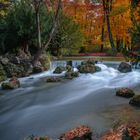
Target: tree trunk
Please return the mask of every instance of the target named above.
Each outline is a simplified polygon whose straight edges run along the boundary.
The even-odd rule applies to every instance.
[[[108,11],[106,11],[106,15],[107,25],[108,32],[110,44],[113,52],[115,53],[116,51],[115,47],[112,33],[110,23],[110,17]]]
[[[38,47],[41,48],[41,35],[40,22],[39,9],[36,13],[36,22],[37,26],[38,40]]]
[[[32,64],[33,62],[33,66],[36,66],[37,63],[40,58],[41,55],[48,47],[56,31],[59,18],[59,16],[61,8],[61,0],[59,0],[58,3],[57,9],[55,15],[54,14],[54,19],[53,26],[49,35],[49,37],[47,41],[44,46],[39,47],[37,52],[36,55],[35,54]]]
[[[100,52],[103,52],[104,46],[104,36],[105,24],[105,15],[104,13],[103,20],[102,28],[101,35],[101,40],[102,44],[101,45]]]
[[[117,52],[118,52],[122,51],[120,50],[121,40],[120,39],[116,37],[116,46]]]
[[[116,51],[115,47],[112,33],[111,29],[110,20],[110,12],[112,8],[112,4],[111,6],[112,2],[113,1],[105,0],[107,1],[103,0],[102,0],[103,4],[104,12],[106,18],[107,24],[107,26],[109,38],[110,43],[113,53],[116,53]]]

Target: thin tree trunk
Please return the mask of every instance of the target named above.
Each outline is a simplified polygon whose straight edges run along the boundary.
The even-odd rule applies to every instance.
[[[107,26],[109,38],[110,44],[113,52],[116,53],[115,45],[114,42],[112,33],[111,29],[110,20],[110,10],[112,9],[111,2],[110,4],[109,0],[105,1],[106,0],[103,0],[103,6],[106,19],[107,22]]]
[[[38,47],[41,48],[41,35],[40,22],[39,9],[36,13],[36,23],[37,21],[36,25],[37,23],[37,27],[38,39]]]
[[[105,15],[104,13],[103,20],[102,28],[101,35],[101,42],[102,44],[101,45],[100,52],[103,52],[104,46],[104,36],[105,24]]]
[[[117,52],[116,51],[115,47],[112,33],[110,23],[110,17],[108,12],[106,12],[106,14],[107,26],[109,37],[110,44],[113,52]]]

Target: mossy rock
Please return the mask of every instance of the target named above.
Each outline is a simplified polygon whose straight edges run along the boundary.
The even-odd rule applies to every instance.
[[[118,68],[119,71],[123,73],[131,72],[132,70],[132,68],[130,64],[123,62],[121,62]]]
[[[118,89],[116,92],[116,96],[125,97],[126,98],[130,98],[134,96],[135,94],[133,90],[128,88],[120,88],[122,89]]]
[[[140,107],[140,95],[137,95],[135,96],[130,100],[129,104],[139,107]]]
[[[7,79],[6,72],[4,70],[2,65],[0,63],[0,82],[6,80]]]
[[[73,72],[73,67],[69,65],[67,65],[66,68],[67,72]]]
[[[4,90],[12,89],[16,88],[9,83],[10,82],[4,82],[6,83],[2,83],[1,88]]]
[[[68,79],[72,79],[76,77],[79,77],[79,72],[66,72],[65,74],[65,78]]]
[[[80,73],[95,73],[96,71],[96,66],[91,64],[89,65],[90,64],[86,65],[82,65],[78,66],[78,69]]]
[[[72,72],[72,77],[79,77],[79,72]]]
[[[8,81],[10,82],[6,82],[2,83],[1,88],[4,90],[13,89],[21,87],[20,86],[20,81],[16,78],[12,78]]]
[[[56,69],[52,72],[56,74],[61,74],[62,72],[66,70],[66,68],[62,66],[60,66],[56,67]]]
[[[21,65],[17,65],[9,62],[8,64],[3,66],[7,76],[8,77],[10,78],[11,77],[14,75],[16,75],[18,77],[24,77],[22,76],[27,75],[25,73],[27,72],[25,71],[23,66]]]
[[[53,82],[51,83],[55,82],[53,83],[57,82],[61,82],[61,78],[57,77],[48,77],[46,80],[46,82]]]
[[[33,67],[33,74],[35,74],[40,73],[44,71],[42,67],[36,66],[37,67]]]
[[[86,61],[82,61],[81,64],[81,65],[85,65],[90,64],[95,65],[95,60],[92,60],[90,59]]]

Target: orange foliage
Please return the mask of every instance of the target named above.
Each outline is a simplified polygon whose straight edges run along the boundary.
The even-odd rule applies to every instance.
[[[87,42],[87,44],[89,44],[95,45],[93,44],[99,45],[104,42],[101,42],[101,35],[103,20],[103,8],[102,3],[98,4],[96,4],[92,2],[89,0],[67,0],[63,0],[63,11],[68,15],[72,17],[76,22],[80,24],[81,28],[81,30],[84,34],[86,38]],[[113,7],[112,9],[110,21],[111,21],[111,27],[114,39],[115,40],[123,40],[125,43],[130,44],[131,42],[131,38],[130,38],[128,29],[130,26],[131,25],[130,12],[129,0],[114,0],[113,3]],[[105,40],[108,41],[108,36],[106,24],[105,26]]]

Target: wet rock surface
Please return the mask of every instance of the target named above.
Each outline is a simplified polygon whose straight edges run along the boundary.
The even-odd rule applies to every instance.
[[[133,105],[134,106],[140,107],[140,95],[138,95],[134,96],[130,101],[129,104]]]
[[[82,64],[77,67],[80,73],[93,73],[101,71],[101,68],[95,65],[95,61],[93,60],[87,60],[89,61],[84,61],[80,63]]]
[[[2,89],[5,90],[19,88],[20,86],[20,81],[15,77],[11,78],[8,82],[3,82],[1,86]]]
[[[119,71],[123,73],[131,72],[132,70],[132,69],[131,65],[125,62],[121,62],[118,68]]]
[[[129,88],[120,88],[122,89],[118,89],[116,92],[116,96],[125,97],[126,98],[130,98],[134,96],[135,94],[133,90]]]
[[[46,80],[46,82],[53,82],[51,83],[56,82],[61,82],[62,80],[62,78],[56,77],[48,77]]]

